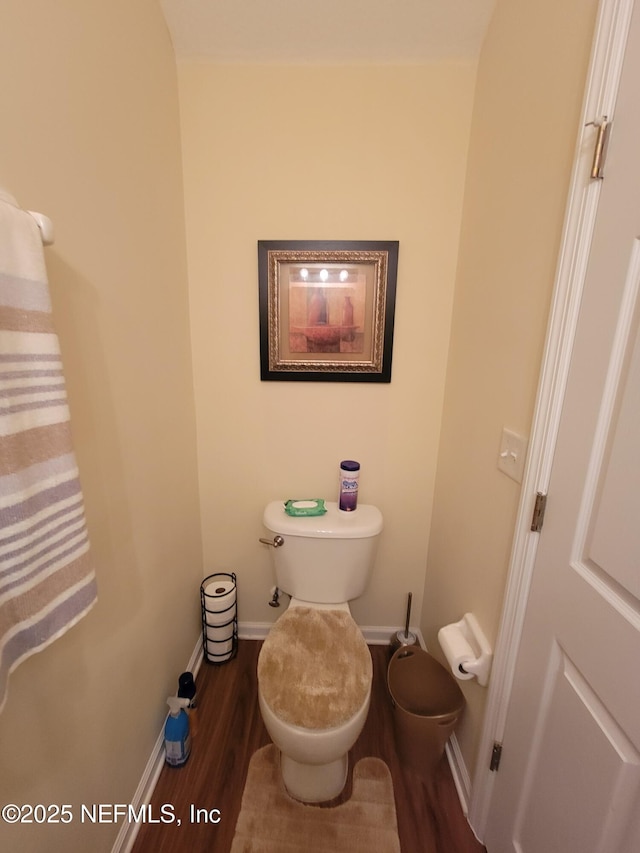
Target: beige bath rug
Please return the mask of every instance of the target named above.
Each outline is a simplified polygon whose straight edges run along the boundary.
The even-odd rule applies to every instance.
[[[255,752],[251,759],[240,812],[230,853],[346,853],[400,853],[393,788],[390,772],[382,760],[371,757],[361,759],[353,770],[353,791],[350,800],[331,809],[301,804],[287,795],[280,775],[278,750],[272,743]]]

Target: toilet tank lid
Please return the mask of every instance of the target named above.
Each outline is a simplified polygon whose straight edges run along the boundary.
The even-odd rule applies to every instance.
[[[284,534],[301,537],[351,539],[377,536],[383,528],[383,515],[376,506],[358,503],[357,510],[350,512],[340,511],[336,502],[325,501],[327,511],[324,515],[303,517],[289,516],[285,511],[285,500],[270,502],[264,510],[263,522],[266,528],[274,533]]]

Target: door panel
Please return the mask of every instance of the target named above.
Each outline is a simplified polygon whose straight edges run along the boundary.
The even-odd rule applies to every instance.
[[[560,853],[573,850],[583,853],[611,853],[617,849],[621,831],[627,823],[640,788],[640,757],[617,723],[594,693],[588,681],[556,643],[551,655],[549,667],[543,688],[543,696],[549,696],[542,704],[529,764],[525,772],[525,788],[515,832],[516,848],[523,851],[542,850]],[[569,768],[580,768],[581,772],[577,779],[567,778]],[[617,820],[609,820],[609,815],[615,815]],[[550,778],[555,784],[546,784]]]
[[[640,429],[638,414],[640,410],[640,336],[638,318],[638,295],[640,275],[640,240],[634,241],[627,282],[629,309],[621,313],[619,334],[615,343],[621,351],[621,378],[612,395],[614,412],[617,408],[617,421],[609,432],[611,445],[603,450],[608,457],[600,461],[598,482],[599,500],[590,522],[588,558],[593,564],[637,599],[640,595],[640,568],[631,556],[640,554],[640,526],[637,508],[637,489],[640,482],[640,456],[637,452]],[[625,329],[628,319],[631,330]]]

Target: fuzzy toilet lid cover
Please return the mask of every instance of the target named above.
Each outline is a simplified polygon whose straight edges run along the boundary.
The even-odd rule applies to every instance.
[[[258,661],[258,678],[263,698],[274,713],[284,722],[311,729],[323,729],[337,726],[349,720],[362,706],[370,689],[372,674],[371,656],[361,632],[349,613],[342,610],[321,610],[301,606],[290,608],[276,621],[262,647]]]

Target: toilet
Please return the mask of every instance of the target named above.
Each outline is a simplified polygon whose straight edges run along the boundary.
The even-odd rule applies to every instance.
[[[257,671],[259,704],[265,727],[280,752],[280,766],[284,784],[291,797],[307,803],[325,802],[339,796],[347,780],[349,751],[362,731],[367,717],[371,694],[372,660],[363,635],[351,615],[348,602],[359,597],[367,586],[374,560],[377,541],[383,525],[382,514],[376,506],[361,505],[353,512],[342,512],[336,503],[325,502],[326,514],[294,518],[286,513],[284,501],[269,502],[262,521],[274,538],[269,540],[278,589],[292,597],[287,610],[275,621],[260,651]]]

